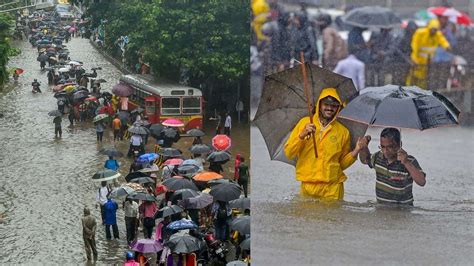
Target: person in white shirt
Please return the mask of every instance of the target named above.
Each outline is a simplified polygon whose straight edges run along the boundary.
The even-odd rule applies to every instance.
[[[230,114],[227,111],[226,115],[224,127],[224,134],[227,134],[225,135],[230,136],[230,134],[232,123]]]
[[[136,228],[138,221],[138,203],[130,199],[128,199],[124,202],[125,224],[126,226],[127,242],[130,243],[135,239]]]
[[[110,192],[110,188],[107,186],[107,182],[106,181],[102,181],[101,184],[101,186],[96,194],[96,199],[97,203],[96,204],[96,208],[100,205],[102,222],[103,226],[105,223],[105,213],[104,204],[107,203],[107,198]]]
[[[353,54],[349,54],[349,56],[342,60],[338,62],[334,70],[334,72],[347,77],[351,78],[357,90],[359,91],[365,88],[365,64],[361,61]]]
[[[141,136],[142,135],[135,134],[131,136],[130,141],[130,146],[129,151],[127,155],[129,157],[131,157],[135,149],[136,150],[140,150],[140,153],[143,153],[143,149],[142,144],[143,140]]]

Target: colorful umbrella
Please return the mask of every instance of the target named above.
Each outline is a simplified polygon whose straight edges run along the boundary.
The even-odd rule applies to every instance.
[[[163,165],[173,166],[176,165],[180,165],[183,161],[182,159],[178,158],[172,158],[174,159],[169,159],[164,162]]]
[[[109,116],[106,114],[100,114],[96,116],[95,116],[93,120],[94,124],[95,123],[104,119],[108,118]]]
[[[167,225],[166,228],[172,230],[178,230],[193,229],[197,229],[198,227],[193,221],[184,219],[182,219],[173,222]]]
[[[212,145],[216,150],[223,151],[229,149],[231,146],[231,137],[230,139],[227,135],[219,134],[212,138]]]
[[[147,163],[151,162],[155,160],[159,157],[159,155],[155,153],[147,153],[138,157],[138,162],[143,163]]]
[[[437,6],[439,7],[432,7],[428,8],[428,12],[430,12],[436,15],[440,16],[444,16],[448,17],[451,22],[461,25],[468,25],[468,27],[471,23],[471,18],[466,14],[451,7]]]
[[[184,126],[184,124],[181,120],[172,118],[171,119],[167,119],[161,123],[165,126],[174,127],[180,127]]]
[[[196,181],[208,182],[208,181],[212,180],[219,179],[223,178],[223,176],[217,173],[213,172],[202,172],[197,174],[192,178]]]
[[[20,68],[16,68],[15,71],[16,74],[19,75],[23,73],[24,71],[24,70]]]
[[[163,248],[163,247],[159,241],[152,239],[140,239],[135,241],[130,244],[130,248],[135,251],[142,253],[156,253],[164,249]]]

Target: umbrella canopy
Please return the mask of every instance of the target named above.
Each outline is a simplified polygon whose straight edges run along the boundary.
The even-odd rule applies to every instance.
[[[164,128],[164,126],[160,124],[155,124],[151,125],[149,129],[151,133],[152,136],[156,138],[160,138],[161,137],[160,135]]]
[[[171,200],[172,201],[174,202],[178,200],[181,200],[198,196],[200,194],[198,191],[190,189],[179,189],[174,192],[172,197]]]
[[[184,219],[180,219],[182,220],[179,220],[172,222],[166,226],[167,229],[174,230],[178,230],[193,229],[197,229],[198,227],[193,221]]]
[[[181,234],[177,233],[170,236],[169,240],[167,240],[164,244],[164,245],[169,247],[173,253],[182,254],[184,254],[191,253],[200,249],[202,245],[201,241],[195,237],[192,236],[188,234]]]
[[[108,169],[104,169],[106,170],[101,170],[96,172],[92,177],[93,180],[98,182],[112,180],[117,178],[121,176],[121,174],[115,171]]]
[[[144,111],[144,109],[140,107],[139,107],[135,108],[135,109],[130,112],[132,113],[140,113]]]
[[[107,81],[105,79],[101,78],[102,79],[98,79],[94,80],[94,83],[106,83]]]
[[[233,261],[231,261],[226,264],[226,266],[248,266],[248,263],[243,261],[237,260]]]
[[[82,62],[74,61],[69,61],[68,64],[70,65],[77,66],[81,66],[84,64]]]
[[[196,181],[208,182],[208,181],[212,180],[219,179],[223,178],[223,176],[217,173],[213,172],[202,172],[197,174],[192,178]]]
[[[137,171],[139,172],[134,172],[127,174],[127,176],[125,178],[126,181],[129,182],[130,182],[130,180],[141,177],[150,177],[150,175],[146,173],[141,172]]]
[[[211,152],[211,148],[207,145],[203,144],[195,144],[197,145],[193,145],[189,150],[192,154],[206,154],[210,152]]]
[[[233,200],[229,202],[229,206],[232,208],[236,208],[245,210],[246,209],[250,209],[250,198],[238,198],[240,199]]]
[[[212,138],[212,145],[215,149],[219,151],[223,151],[229,149],[231,146],[231,139],[227,135],[221,134],[219,134]]]
[[[173,128],[164,128],[161,133],[161,136],[171,139],[175,139],[178,135],[178,132]],[[176,139],[175,142],[177,141]]]
[[[138,162],[143,163],[147,163],[155,161],[159,156],[158,154],[154,153],[147,153],[138,157]]]
[[[109,117],[107,114],[100,114],[96,116],[95,116],[93,120],[94,123],[98,122]]]
[[[154,218],[156,219],[160,218],[164,218],[175,214],[181,213],[183,210],[180,206],[176,205],[170,205],[172,206],[167,206],[160,209],[155,213]]]
[[[45,62],[48,61],[49,57],[47,54],[42,54],[37,57],[37,61],[41,62]]]
[[[132,179],[128,182],[135,183],[143,184],[150,183],[155,183],[155,182],[152,178],[148,177],[140,177]]]
[[[169,166],[173,166],[182,164],[183,160],[179,158],[171,158],[173,159],[169,159],[164,162],[163,165]]]
[[[160,242],[154,239],[138,239],[130,244],[130,248],[135,251],[142,253],[156,253],[164,249]]]
[[[261,99],[254,121],[261,132],[270,154],[271,159],[293,164],[295,163],[289,160],[284,156],[283,148],[292,130],[300,119],[308,115],[308,111],[300,66],[270,75],[265,77],[265,81]],[[358,94],[351,79],[322,68],[312,65],[306,64],[311,98],[312,103],[316,102],[323,88],[336,88],[337,91],[342,101],[347,103]],[[365,134],[367,126],[362,124],[348,121],[338,121],[345,125],[349,130],[351,134],[351,142],[354,148],[358,138]]]
[[[69,68],[65,67],[63,68],[58,69],[58,72],[63,73],[68,72],[71,70]]]
[[[428,8],[428,12],[429,12],[435,15],[448,17],[449,21],[450,21],[456,24],[469,26],[472,22],[469,16],[466,14],[451,7],[439,6],[437,7],[432,7]]]
[[[352,101],[340,112],[339,116],[343,118],[374,126],[388,127],[407,128],[421,130],[432,128],[447,126],[454,126],[459,124],[459,117],[460,111],[446,98],[442,95],[436,92],[421,89],[415,86],[409,87],[404,87],[393,85],[388,85],[381,87],[373,87],[362,90],[360,95]]]
[[[202,130],[198,129],[192,129],[188,131],[187,130],[187,134],[194,137],[200,137],[205,135],[205,134]]]
[[[133,134],[143,135],[147,135],[148,134],[147,130],[143,127],[139,126],[133,126],[129,128],[128,131]]]
[[[164,126],[175,127],[180,127],[184,126],[184,124],[181,120],[172,118],[171,119],[167,119],[162,122],[162,123]]]
[[[230,229],[236,231],[240,232],[242,234],[250,234],[250,223],[251,221],[250,216],[241,216],[232,220],[230,225]]]
[[[196,165],[190,164],[186,164],[188,165],[182,165],[178,166],[177,170],[179,175],[191,178],[193,176],[200,171],[200,167]]]
[[[224,163],[230,160],[231,159],[231,155],[228,153],[224,151],[214,151],[216,152],[212,152],[207,158],[207,162],[208,161],[212,163]]]
[[[129,195],[135,192],[136,191],[132,188],[128,186],[120,186],[122,187],[115,188],[110,192],[109,197],[119,199],[124,198]]]
[[[146,190],[141,184],[135,183],[127,183],[121,186],[126,186],[131,188],[136,192],[145,192]]]
[[[130,86],[124,83],[120,83],[112,87],[112,93],[113,93],[118,96],[123,97],[127,97],[133,94],[134,89]]]
[[[213,196],[215,200],[219,201],[228,202],[239,198],[242,192],[240,186],[234,183],[228,182],[230,183],[225,183],[213,186],[211,188],[210,194]]]
[[[342,21],[347,24],[353,26],[364,28],[372,27],[377,28],[392,28],[401,24],[401,19],[390,9],[378,6],[366,6],[364,7],[356,8],[352,10],[347,13],[342,17]]]
[[[158,154],[168,157],[180,157],[182,154],[183,153],[179,150],[174,148],[163,148],[159,150]]]
[[[117,116],[120,117],[118,118],[122,120],[126,120],[130,117],[130,113],[126,111],[121,111],[117,113]]]
[[[211,187],[214,186],[222,184],[223,184],[233,183],[234,182],[229,180],[229,179],[220,178],[222,179],[214,179],[207,182],[207,184],[211,186]]]
[[[49,114],[47,115],[55,117],[62,116],[62,113],[58,110],[54,110],[47,113]]]
[[[187,198],[180,201],[180,204],[183,208],[188,209],[200,209],[204,208],[208,206],[214,202],[214,199],[210,194],[206,193],[199,192],[199,195],[198,195],[194,197]]]
[[[123,155],[123,153],[118,150],[114,147],[110,148],[104,148],[99,151],[99,153],[109,156],[114,157],[122,157]]]
[[[153,195],[143,192],[135,192],[127,196],[127,199],[137,200],[148,201],[156,201],[156,199]]]
[[[251,245],[250,240],[250,238],[249,238],[245,239],[245,240],[241,242],[240,247],[244,250],[250,250]]]
[[[168,190],[177,191],[175,190],[186,189],[190,189],[198,191],[198,189],[194,183],[190,180],[185,178],[181,178],[171,177],[173,178],[166,179],[162,184],[168,188]]]

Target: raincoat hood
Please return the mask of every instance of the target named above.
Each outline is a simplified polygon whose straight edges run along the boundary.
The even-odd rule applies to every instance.
[[[329,96],[334,98],[338,101],[340,105],[333,119],[330,123],[335,120],[335,119],[337,115],[341,110],[344,104],[340,98],[335,88],[326,88],[322,90],[320,94],[317,102],[316,105],[315,113],[313,117],[314,120],[318,119],[319,122],[319,108],[321,100]]]
[[[427,26],[428,29],[438,29],[439,31],[440,27],[440,24],[438,20],[439,19],[434,19],[430,20]]]

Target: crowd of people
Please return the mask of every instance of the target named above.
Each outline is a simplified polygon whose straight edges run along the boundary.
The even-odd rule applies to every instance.
[[[415,85],[425,89],[430,88],[446,88],[448,79],[452,87],[459,86],[460,78],[450,72],[450,67],[455,64],[459,64],[459,58],[454,54],[462,54],[462,49],[458,43],[456,34],[458,25],[452,22],[447,16],[439,15],[434,18],[424,26],[418,25],[420,21],[408,20],[398,27],[392,26],[377,30],[344,24],[340,17],[333,17],[320,11],[318,15],[309,14],[306,5],[302,4],[299,12],[288,12],[276,1],[255,0],[252,5],[253,13],[253,45],[256,49],[252,60],[264,62],[252,64],[253,71],[261,75],[283,70],[294,66],[300,60],[300,52],[303,52],[305,62],[311,62],[353,79],[355,86],[359,90],[369,86],[381,86],[388,83],[399,85]],[[347,38],[339,32],[349,30]],[[353,7],[349,7],[344,11],[349,12]],[[318,47],[318,41],[322,42],[322,47]],[[431,79],[430,83],[426,82]]]

